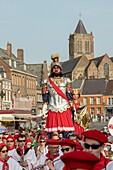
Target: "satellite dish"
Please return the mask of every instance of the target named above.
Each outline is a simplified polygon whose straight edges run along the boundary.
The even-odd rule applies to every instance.
[[[113,137],[113,117],[109,120],[108,127],[109,132]]]

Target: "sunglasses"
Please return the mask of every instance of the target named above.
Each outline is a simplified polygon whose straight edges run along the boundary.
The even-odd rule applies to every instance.
[[[101,145],[102,147],[102,144],[96,145],[97,144],[90,145],[86,143],[84,143],[84,147],[87,149],[89,149],[91,147],[93,149],[98,149]]]
[[[70,149],[71,148],[67,148],[63,149],[62,147],[61,151],[64,152],[65,150],[67,153]]]
[[[9,151],[7,150],[4,150],[0,152],[5,153]]]
[[[19,142],[26,142],[26,140],[19,140]]]
[[[7,142],[15,142],[12,140],[7,140]]]
[[[44,143],[46,141],[40,141],[40,143]]]

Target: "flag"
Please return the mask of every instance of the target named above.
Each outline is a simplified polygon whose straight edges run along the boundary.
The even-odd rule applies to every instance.
[[[20,88],[18,88],[17,93],[20,94]]]

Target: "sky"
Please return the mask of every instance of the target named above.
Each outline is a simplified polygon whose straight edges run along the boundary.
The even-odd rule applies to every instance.
[[[6,49],[7,42],[10,42],[12,45],[12,52],[17,56],[17,49],[22,48],[24,51],[24,62],[30,64],[34,64],[43,63],[44,60],[47,60],[47,62],[51,62],[50,58],[51,54],[58,53],[60,56],[60,61],[65,61],[69,59],[69,37],[70,33],[74,33],[79,20],[80,19],[82,20],[87,31],[89,33],[92,31],[94,38],[94,43],[95,57],[99,57],[106,53],[111,57],[113,56],[113,0],[0,0],[0,48]]]

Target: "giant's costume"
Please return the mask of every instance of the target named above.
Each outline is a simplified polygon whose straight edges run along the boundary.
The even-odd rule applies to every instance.
[[[42,86],[42,93],[45,109],[46,107],[48,108],[48,112],[46,124],[46,129],[44,129],[48,132],[61,131],[67,132],[68,131],[74,131],[74,128],[72,120],[72,114],[69,101],[70,99],[71,101],[72,97],[71,93],[69,89],[70,89],[70,80],[67,78],[62,77],[58,78],[50,77],[49,79],[44,81]],[[60,62],[54,62],[52,66],[52,67],[57,66],[61,67],[59,63]]]

